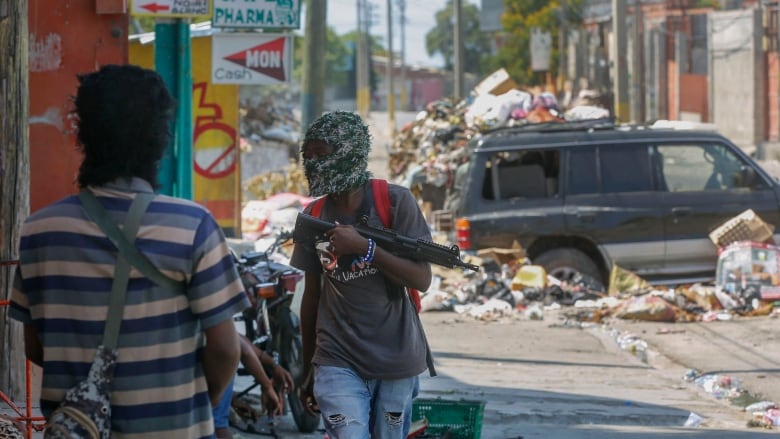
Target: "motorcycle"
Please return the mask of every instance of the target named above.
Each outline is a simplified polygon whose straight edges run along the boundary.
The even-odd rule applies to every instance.
[[[295,293],[304,276],[302,271],[278,261],[273,257],[281,245],[292,239],[292,233],[282,231],[266,251],[252,251],[243,253],[235,259],[241,279],[252,305],[241,314],[240,319],[244,324],[245,334],[253,344],[269,354],[292,375],[295,383],[295,391],[288,393],[285,413],[289,410],[299,431],[303,433],[312,433],[319,425],[321,417],[311,415],[306,412],[299,398],[299,389],[303,380],[302,343],[299,318],[290,308]],[[256,382],[235,395],[242,398],[260,384]],[[246,371],[239,369],[239,375],[247,375]]]

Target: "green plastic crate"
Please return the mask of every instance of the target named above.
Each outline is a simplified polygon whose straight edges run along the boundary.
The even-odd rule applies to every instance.
[[[428,423],[426,434],[440,435],[448,431],[453,439],[479,439],[481,435],[482,421],[485,403],[484,401],[459,400],[428,399],[418,398],[413,401],[412,420],[427,419]]]

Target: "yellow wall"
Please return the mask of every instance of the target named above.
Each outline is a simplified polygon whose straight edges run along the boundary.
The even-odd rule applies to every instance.
[[[216,85],[209,82],[211,74],[211,36],[191,38],[192,59],[193,101],[193,167],[194,201],[203,205],[211,211],[227,235],[235,237],[240,236],[240,156],[238,148],[239,106],[239,87],[235,85]],[[154,43],[143,45],[136,41],[132,41],[129,48],[129,63],[150,68],[154,67]]]

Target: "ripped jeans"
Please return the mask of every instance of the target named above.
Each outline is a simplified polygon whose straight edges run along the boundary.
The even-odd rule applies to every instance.
[[[318,366],[315,373],[314,394],[322,415],[324,425],[330,439],[405,439],[411,427],[412,401],[419,391],[419,380],[418,376],[396,380],[364,380],[350,369],[330,366]]]

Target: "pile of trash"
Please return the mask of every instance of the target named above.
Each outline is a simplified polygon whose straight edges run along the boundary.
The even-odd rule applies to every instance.
[[[600,323],[609,318],[662,322],[705,322],[780,313],[780,247],[773,244],[774,227],[766,223],[751,210],[747,210],[712,231],[709,238],[720,248],[715,282],[679,285],[674,287],[654,285],[634,273],[616,265],[612,267],[608,289],[580,274],[565,282],[548,275],[543,267],[533,264],[519,245],[504,249],[495,248],[479,250],[475,256],[467,256],[469,262],[483,267],[479,273],[434,270],[437,280],[422,298],[423,311],[453,311],[482,320],[493,320],[503,316],[522,314],[529,318],[541,319],[545,309],[568,307],[567,316],[582,322]]]
[[[775,314],[780,314],[780,277],[778,271],[780,246],[751,240],[727,241],[723,230],[743,229],[734,236],[745,236],[747,229],[753,230],[753,236],[759,239],[772,231],[751,211],[746,211],[714,231],[711,238],[722,244],[715,282],[680,285],[674,287],[653,285],[634,273],[616,265],[612,267],[608,289],[584,275],[577,275],[565,282],[547,274],[543,267],[532,263],[517,242],[509,248],[483,249],[472,255],[462,254],[464,260],[481,268],[479,272],[460,269],[447,269],[433,264],[433,285],[421,296],[422,312],[453,311],[476,319],[488,321],[508,316],[523,316],[530,319],[543,319],[545,310],[566,307],[567,317],[580,322],[601,323],[610,318],[662,322],[703,322]],[[292,192],[281,192],[262,200],[249,201],[242,212],[244,239],[251,240],[271,237],[283,230],[292,230],[297,215],[312,199]]]
[[[243,196],[244,200],[262,200],[282,192],[308,193],[305,179],[297,164],[300,135],[300,117],[293,112],[292,107],[277,104],[273,98],[267,97],[254,102],[247,100],[240,105],[240,142]]]
[[[429,103],[416,119],[402,128],[390,147],[388,168],[390,179],[411,188],[416,188],[418,196],[425,202],[431,202],[434,209],[441,209],[443,202],[443,195],[452,184],[455,170],[467,157],[464,147],[468,141],[482,133],[500,128],[539,123],[560,122],[610,118],[610,112],[606,109],[604,97],[596,91],[584,90],[567,106],[562,106],[552,92],[540,90],[523,90],[508,75],[503,68],[486,78],[475,87],[469,97],[460,101],[443,99]]]

